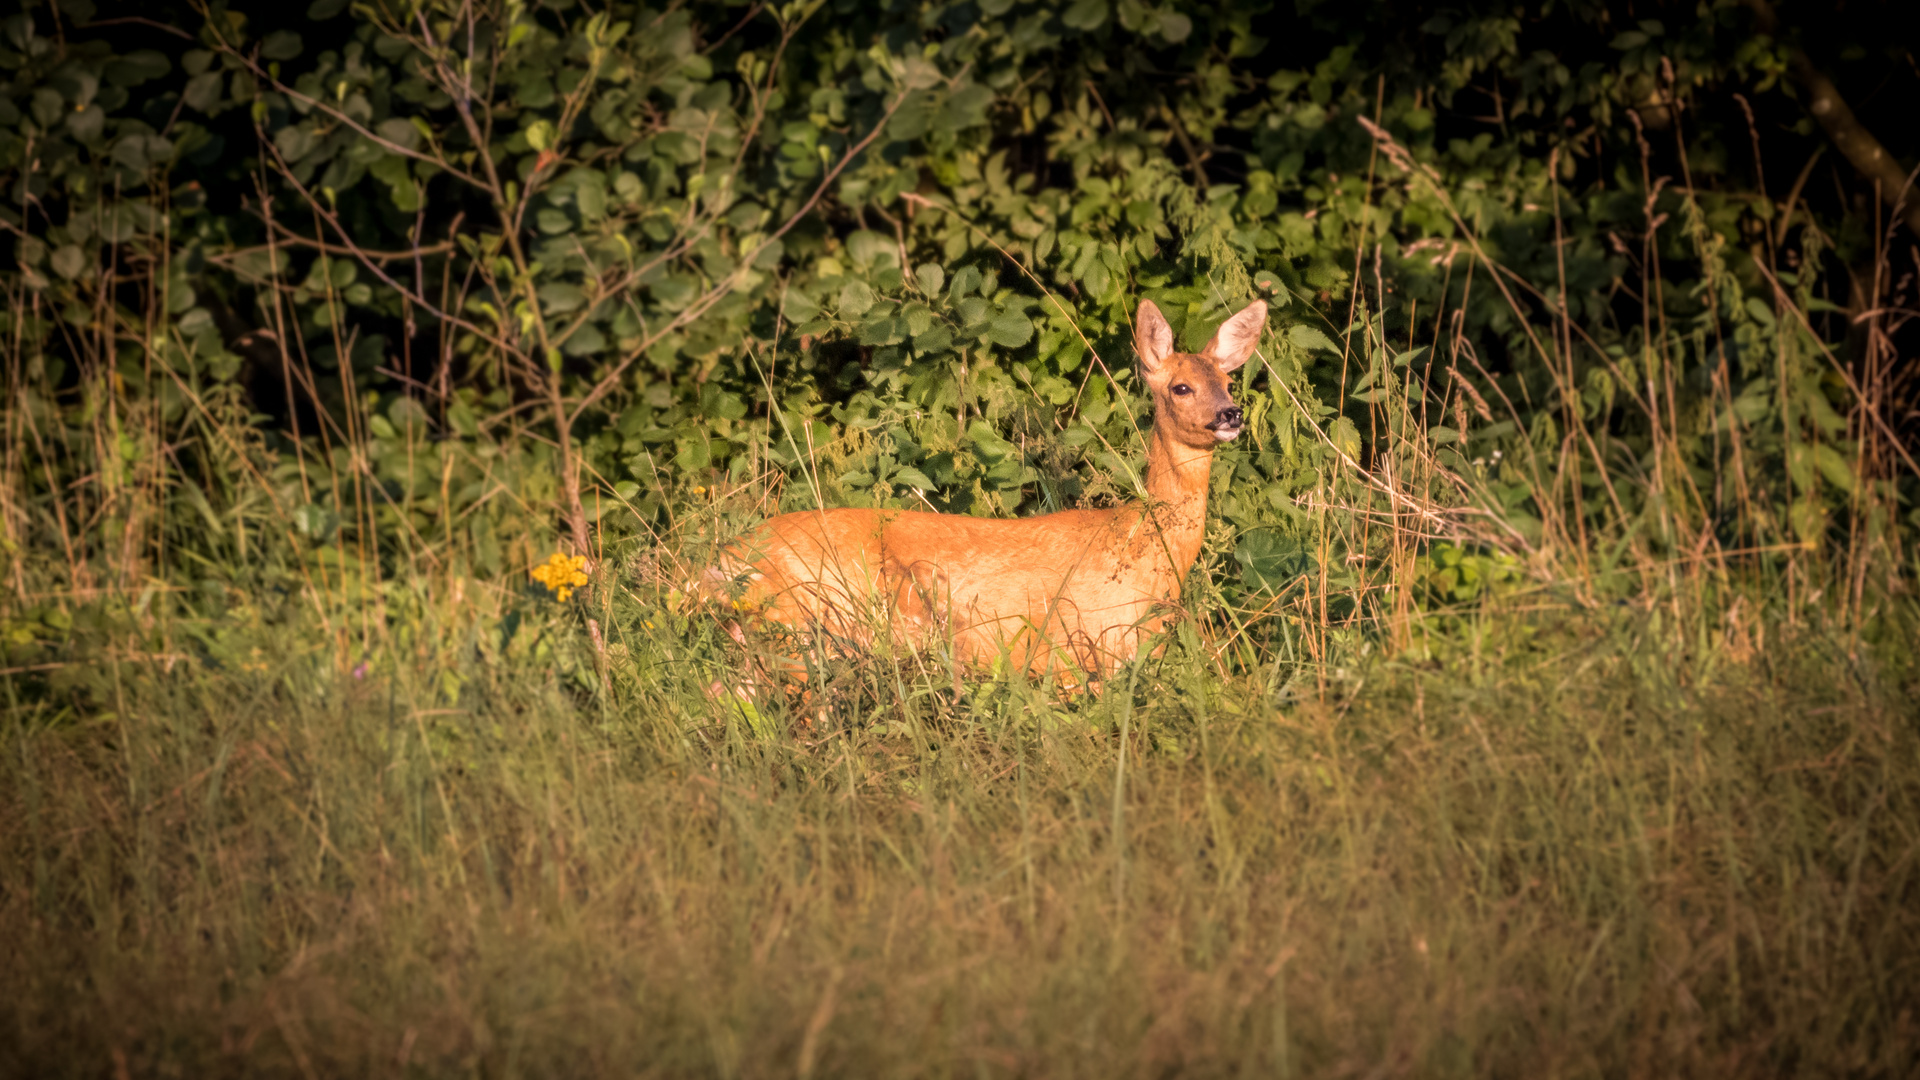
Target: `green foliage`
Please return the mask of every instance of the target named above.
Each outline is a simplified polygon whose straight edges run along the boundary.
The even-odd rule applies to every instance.
[[[1521,553],[1618,537],[1639,557],[1815,544],[1864,524],[1883,550],[1902,515],[1897,451],[1827,356],[1850,351],[1822,298],[1833,263],[1861,257],[1811,193],[1789,206],[1754,197],[1764,156],[1709,101],[1739,89],[1765,115],[1794,115],[1779,54],[1734,7],[1686,20],[1621,22],[1608,8],[1441,13],[1399,41],[1340,38],[1353,17],[1306,7],[1288,44],[1255,34],[1256,12],[1122,3],[940,5],[619,8],[596,14],[518,2],[392,11],[321,4],[301,23],[265,8],[173,13],[183,39],[131,38],[81,6],[11,18],[0,169],[11,189],[13,402],[49,428],[21,454],[20,481],[44,510],[60,481],[90,471],[88,426],[109,413],[124,483],[152,498],[200,477],[193,512],[219,517],[272,506],[273,528],[387,562],[457,542],[447,519],[463,521],[478,565],[499,571],[502,527],[644,537],[671,526],[688,491],[773,485],[782,506],[845,503],[1019,514],[1124,496],[1135,486],[1146,400],[1128,373],[1131,306],[1152,297],[1194,349],[1232,305],[1265,294],[1279,331],[1246,377],[1250,444],[1225,450],[1220,514],[1234,526],[1325,546],[1338,564],[1385,554],[1355,517],[1407,502],[1504,518],[1461,539]],[[136,559],[166,548],[150,514],[119,554]],[[203,482],[244,458],[274,489]],[[255,416],[265,439],[210,436],[208,423]],[[38,547],[59,515],[44,513],[15,543]],[[1490,84],[1494,123],[1472,117]]]

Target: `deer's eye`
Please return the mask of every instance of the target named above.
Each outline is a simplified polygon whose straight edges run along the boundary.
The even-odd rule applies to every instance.
[[[1186,384],[1176,384],[1171,389],[1173,394],[1180,396],[1185,396],[1191,394],[1192,390],[1190,386]]]

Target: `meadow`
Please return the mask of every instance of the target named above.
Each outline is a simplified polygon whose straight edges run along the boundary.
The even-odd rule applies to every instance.
[[[0,1076],[1907,1077],[1920,1070],[1920,512],[1917,215],[1903,185],[1920,75],[1877,10],[1519,5],[1406,19],[1385,8],[1116,2],[522,4],[119,5],[65,0],[0,21],[0,224],[11,244],[0,293]],[[1247,429],[1215,456],[1206,540],[1165,635],[1089,687],[900,643],[816,651],[683,589],[721,546],[776,512],[845,505],[1009,517],[1137,500],[1151,407],[1130,348],[1132,311],[1151,298],[1188,350],[1255,297],[1274,315],[1233,389]]]
[[[1901,1075],[1915,1061],[1917,744],[1911,626],[1877,643],[1826,625],[1771,629],[1634,608],[1597,613],[1537,604],[1487,612],[1426,657],[1373,653],[1336,672],[1294,668],[1222,675],[1206,642],[1174,647],[1093,699],[1008,679],[963,685],[884,661],[836,671],[829,722],[769,714],[764,732],[677,672],[701,656],[678,626],[629,636],[608,697],[557,682],[534,665],[482,661],[452,708],[432,667],[383,662],[358,675],[326,671],[298,630],[255,628],[260,671],[218,672],[107,660],[89,678],[114,709],[67,729],[22,723],[9,732],[3,802],[8,1036],[0,1067],[12,1075],[1461,1075]],[[491,634],[497,621],[450,602],[439,615]],[[546,632],[578,639],[577,616]]]

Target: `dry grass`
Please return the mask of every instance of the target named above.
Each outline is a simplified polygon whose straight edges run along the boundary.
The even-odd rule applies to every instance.
[[[451,705],[437,673],[394,664],[356,681],[289,654],[264,673],[99,665],[100,693],[119,695],[119,719],[8,727],[0,799],[0,937],[7,971],[0,1073],[27,1075],[1343,1076],[1903,1075],[1920,1052],[1920,904],[1914,880],[1920,800],[1915,674],[1895,632],[1882,648],[1803,628],[1743,662],[1720,646],[1688,650],[1679,624],[1640,612],[1491,617],[1448,638],[1459,645],[1430,663],[1362,662],[1320,695],[1269,694],[1263,672],[1226,679],[1179,646],[1098,700],[1063,701],[1010,683],[975,683],[955,702],[948,683],[871,665],[845,672],[832,734],[759,737],[670,666],[722,659],[678,628],[628,640],[615,705],[537,677],[534,663],[479,665]]]

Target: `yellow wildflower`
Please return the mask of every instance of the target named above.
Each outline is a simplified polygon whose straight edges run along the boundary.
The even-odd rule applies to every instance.
[[[555,552],[546,563],[533,568],[531,576],[554,593],[558,601],[565,603],[576,588],[586,585],[589,579],[585,571],[587,559],[583,556],[568,557]]]

